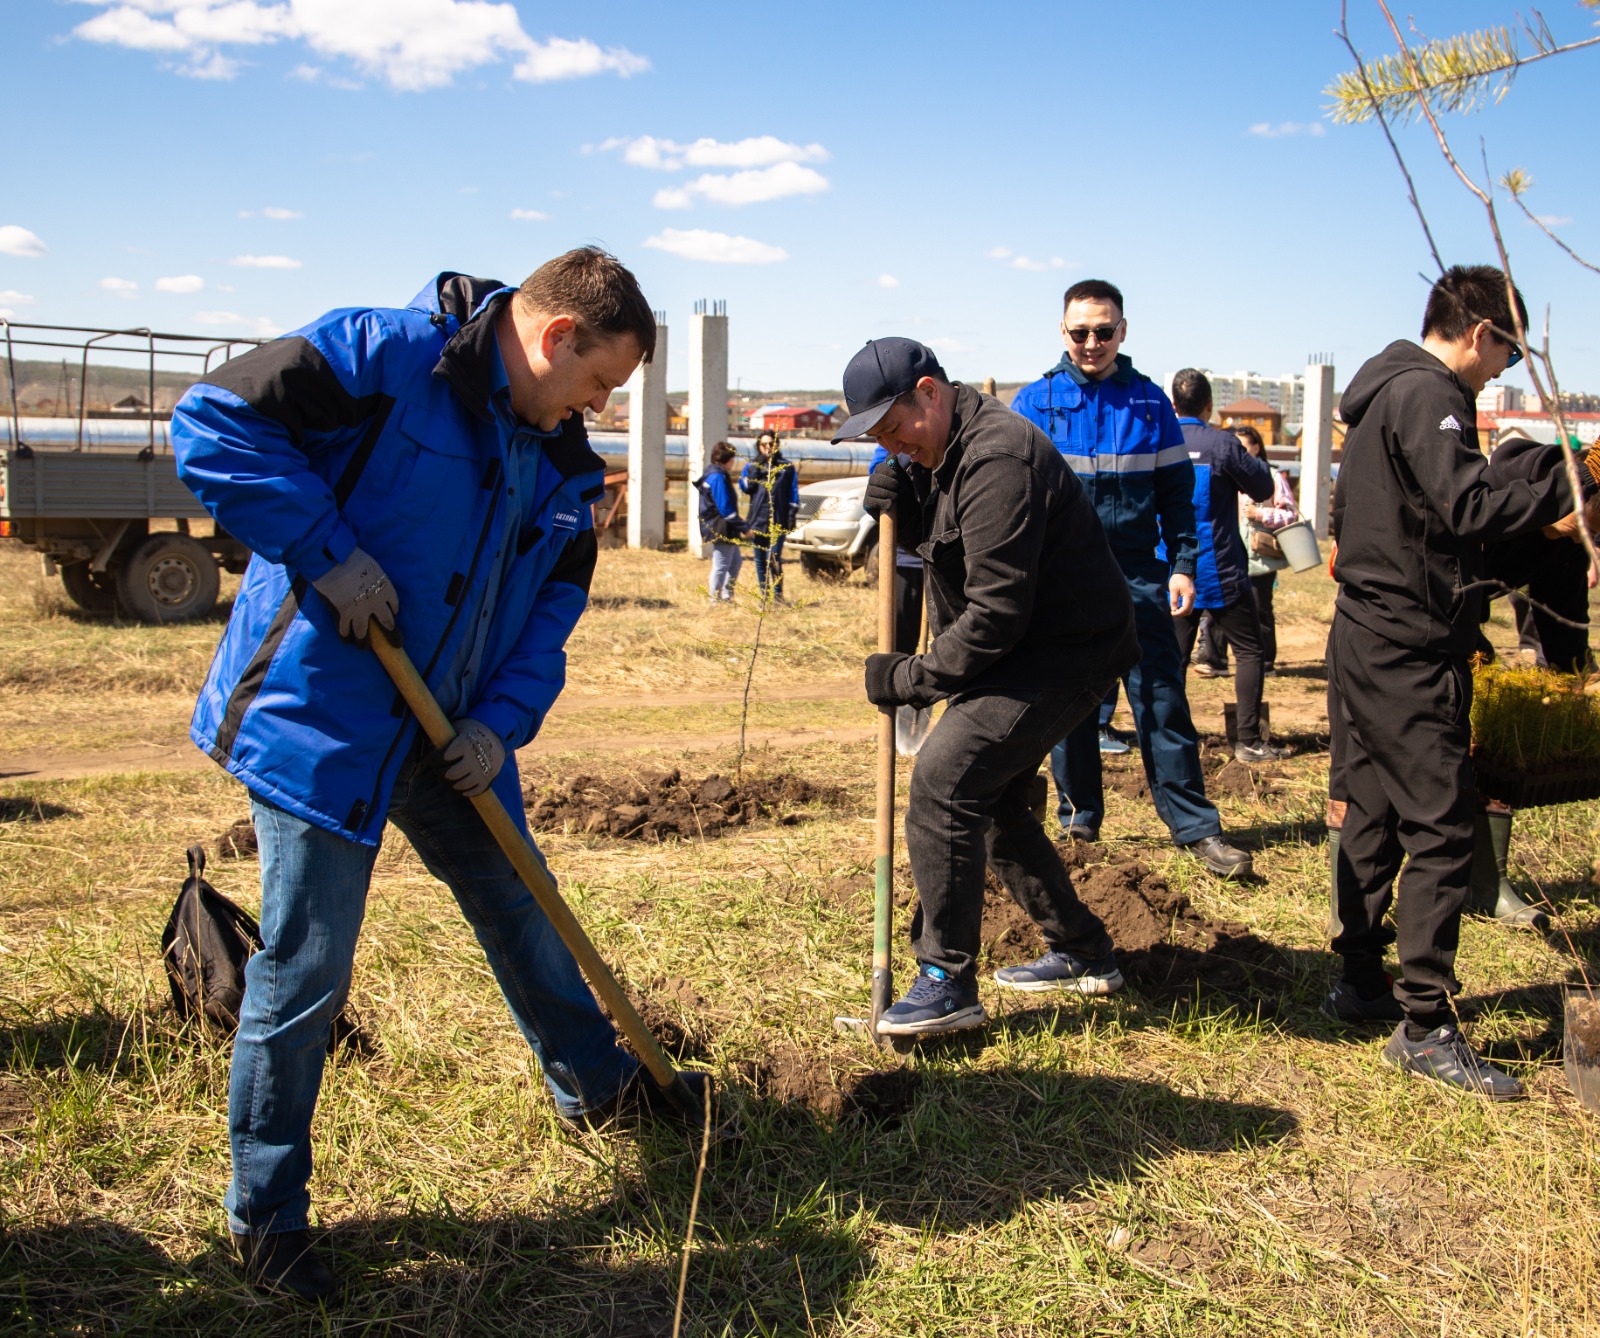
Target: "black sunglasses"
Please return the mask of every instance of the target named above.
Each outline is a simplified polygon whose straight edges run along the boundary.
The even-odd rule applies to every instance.
[[[1498,331],[1493,329],[1491,324],[1490,332],[1497,341],[1510,349],[1506,367],[1508,371],[1518,365],[1523,359],[1524,355],[1522,347],[1514,340],[1508,339],[1501,335]]]
[[[1087,328],[1071,328],[1067,330],[1067,334],[1075,345],[1084,345],[1092,332],[1099,343],[1108,343],[1114,337],[1121,324],[1120,320],[1116,325]]]

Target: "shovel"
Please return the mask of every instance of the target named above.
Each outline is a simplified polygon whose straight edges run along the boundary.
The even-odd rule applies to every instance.
[[[697,1123],[705,1118],[705,1108],[675,1070],[556,887],[531,846],[491,789],[469,798],[501,848],[581,968],[654,1081],[685,1117]],[[398,630],[389,633],[374,621],[370,640],[376,654],[435,748],[444,749],[457,734],[399,641]]]
[[[878,1020],[892,1002],[891,942],[896,736],[896,710],[881,706],[877,742],[875,852],[874,921],[870,1019],[836,1016],[834,1024],[837,1033],[866,1033],[878,1045],[893,1044],[900,1039],[881,1036],[877,1031]],[[895,524],[893,510],[885,510],[879,519],[878,651],[889,652],[894,648]]]
[[[907,704],[897,707],[895,717],[895,749],[900,756],[916,757],[931,730],[931,708],[913,706]],[[926,654],[928,642],[928,608],[925,584],[921,605],[921,624],[919,638],[919,654]]]

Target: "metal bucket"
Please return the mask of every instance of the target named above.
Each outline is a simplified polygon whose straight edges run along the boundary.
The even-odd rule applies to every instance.
[[[1304,572],[1320,566],[1323,560],[1313,526],[1308,521],[1299,521],[1272,532],[1291,568],[1296,572]]]

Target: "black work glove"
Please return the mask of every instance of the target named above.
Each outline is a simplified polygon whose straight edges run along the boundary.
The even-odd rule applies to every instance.
[[[873,704],[880,707],[895,707],[905,703],[909,700],[896,686],[897,669],[913,657],[899,651],[871,654],[865,662],[865,684],[867,699]]]
[[[919,504],[910,476],[892,454],[878,464],[870,475],[863,500],[863,509],[877,518],[887,509],[895,509],[897,519],[907,517]]]
[[[445,777],[459,791],[469,796],[479,795],[487,790],[504,763],[506,755],[505,744],[488,726],[470,716],[453,721],[457,732],[456,737],[442,750],[441,755],[446,768]]]

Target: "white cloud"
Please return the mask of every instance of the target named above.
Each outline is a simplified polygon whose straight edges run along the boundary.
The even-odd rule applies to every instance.
[[[681,230],[669,228],[645,240],[644,246],[692,260],[731,264],[770,264],[788,259],[787,252],[780,248],[750,238],[701,229]]]
[[[174,294],[190,294],[200,291],[204,288],[204,280],[200,275],[183,275],[162,277],[155,280],[153,287],[160,292]]]
[[[1303,123],[1287,121],[1275,124],[1267,122],[1253,124],[1245,131],[1249,135],[1269,139],[1303,134],[1313,137],[1319,137],[1325,134],[1325,127],[1321,122]]]
[[[513,208],[508,216],[514,220],[536,222],[548,220],[549,216],[546,212],[534,209]]]
[[[1064,259],[1058,256],[1052,256],[1049,260],[1033,259],[1024,255],[1017,255],[1010,260],[1009,264],[1011,268],[1032,272],[1038,272],[1061,269],[1067,267]]]
[[[879,275],[874,282],[877,287],[885,289],[891,289],[898,288],[900,285],[898,278],[890,274],[885,273]]]
[[[1574,221],[1572,217],[1559,215],[1546,214],[1544,215],[1535,215],[1533,220],[1547,228],[1554,229],[1571,225]],[[5,296],[0,293],[0,297]]]
[[[38,236],[26,228],[16,225],[2,225],[0,229],[0,253],[16,257],[29,258],[41,257],[47,254],[47,248]]]
[[[9,289],[0,291],[0,301],[15,306],[30,306],[36,304],[34,296],[16,290]]]
[[[100,280],[98,286],[104,291],[114,296],[125,299],[133,299],[137,294],[139,286],[137,282],[117,277],[105,277]]]
[[[993,259],[1006,259],[1012,255],[1012,251],[1007,247],[1002,245],[993,248],[986,252],[987,257]]]
[[[233,258],[229,263],[241,267],[267,269],[297,269],[302,267],[302,262],[296,259],[279,255],[241,255]]]
[[[323,85],[344,91],[361,91],[365,86],[358,81],[330,74],[323,67],[302,63],[292,68],[287,77],[293,80],[306,83]]]
[[[595,146],[586,146],[586,150],[607,152],[620,149],[624,161],[631,165],[654,170],[675,171],[687,167],[716,167],[750,169],[785,163],[823,162],[830,156],[821,144],[798,145],[767,134],[726,143],[705,136],[687,144],[646,135],[632,138],[610,138]]]
[[[283,332],[283,327],[266,317],[248,317],[225,311],[203,311],[195,313],[192,319],[196,324],[209,326],[226,327],[243,330],[257,337],[272,337]]]
[[[737,206],[823,192],[829,189],[829,181],[814,169],[787,162],[764,168],[727,174],[704,174],[680,187],[662,189],[655,194],[652,204],[662,209],[686,209],[692,207],[695,198],[699,197],[718,204]]]
[[[74,35],[88,41],[188,58],[173,69],[200,78],[232,78],[240,67],[222,48],[298,41],[320,58],[346,59],[364,73],[405,92],[446,86],[461,72],[511,59],[515,79],[536,83],[610,73],[626,77],[650,68],[648,60],[622,48],[602,48],[588,38],[534,40],[523,28],[515,5],[487,0],[81,0],[103,11],[73,28]],[[331,82],[315,64],[296,65],[291,78]]]
[[[951,338],[936,338],[925,341],[927,346],[938,352],[950,354],[959,354],[973,351],[971,347]]]
[[[243,219],[249,219],[259,217],[277,221],[297,220],[305,217],[304,212],[282,207],[269,206],[258,210],[240,210],[237,216]]]

